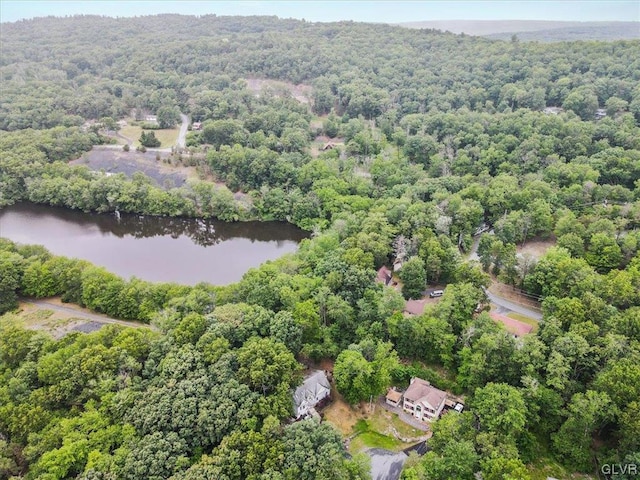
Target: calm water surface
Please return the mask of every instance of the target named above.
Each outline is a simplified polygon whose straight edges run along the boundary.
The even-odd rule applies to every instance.
[[[298,243],[308,235],[294,226],[278,222],[259,222],[229,223],[211,220],[180,219],[122,214],[119,220],[113,215],[88,214],[61,208],[24,203],[0,209],[0,236],[20,243],[41,244],[55,254],[85,259],[127,279],[132,276],[151,281],[173,282],[192,285],[201,282],[223,285],[238,281],[247,270],[266,261],[296,250]]]

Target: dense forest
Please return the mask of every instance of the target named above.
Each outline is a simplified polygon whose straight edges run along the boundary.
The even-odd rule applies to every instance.
[[[314,233],[295,253],[248,271],[239,283],[227,286],[158,284],[118,277],[85,261],[55,256],[41,248],[0,240],[0,314],[0,389],[0,477],[59,479],[368,479],[369,466],[365,454],[347,455],[341,435],[327,422],[292,422],[291,389],[301,382],[304,366],[331,361],[337,390],[353,406],[419,376],[466,399],[466,411],[433,422],[428,454],[407,460],[403,480],[473,479],[478,471],[485,480],[540,478],[541,464],[559,465],[568,472],[599,474],[605,464],[640,464],[640,41],[537,43],[493,40],[439,32],[351,22],[316,23],[272,17],[160,16],[116,19],[103,17],[44,18],[1,25],[0,207],[26,201],[105,213],[114,211],[238,221],[253,219],[288,221]],[[187,149],[172,156],[177,164],[196,167],[202,175],[179,188],[164,188],[142,174],[107,176],[67,162],[112,139],[103,129],[134,112],[182,112],[203,126],[187,135]],[[91,334],[73,333],[58,339],[24,327],[16,310],[19,297],[57,297],[116,318],[138,321],[153,328],[111,325]],[[516,339],[477,307],[487,302],[484,288],[493,283],[505,284],[540,300],[543,316],[535,333]],[[403,315],[406,299],[419,298],[427,285],[443,285],[444,295],[420,315]],[[302,101],[285,88],[266,88],[258,95],[247,86],[256,77],[309,86],[310,96]],[[401,259],[400,290],[375,282],[377,269]],[[537,238],[555,242],[539,259],[517,254],[517,247]],[[478,262],[467,260],[477,229],[485,224],[493,230],[477,239]],[[319,138],[332,148],[313,149]],[[633,478],[620,472],[609,478]]]

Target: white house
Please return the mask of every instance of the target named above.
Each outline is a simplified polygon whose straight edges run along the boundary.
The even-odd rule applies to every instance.
[[[429,382],[419,378],[412,378],[410,385],[403,396],[403,408],[406,412],[410,413],[416,418],[423,421],[429,421],[439,417],[444,407],[447,396],[446,392],[433,387]]]
[[[331,393],[331,389],[329,381],[324,371],[320,370],[316,370],[304,380],[302,384],[295,391],[293,396],[294,404],[294,416],[296,420],[304,417],[311,413],[313,408],[322,402],[329,399]]]

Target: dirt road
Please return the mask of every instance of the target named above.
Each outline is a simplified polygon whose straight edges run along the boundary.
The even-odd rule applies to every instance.
[[[156,330],[153,326],[139,322],[114,319],[105,315],[99,314],[73,304],[63,305],[59,303],[59,299],[55,299],[33,300],[35,299],[22,300],[22,303],[42,309],[51,310],[62,313],[68,317],[85,319],[102,324],[119,324],[125,326],[138,328],[141,327],[150,328]]]
[[[189,119],[187,115],[181,113],[180,115],[182,123],[181,122],[180,130],[177,141],[176,145],[178,149],[184,149],[186,145],[186,136],[188,128],[189,123]]]

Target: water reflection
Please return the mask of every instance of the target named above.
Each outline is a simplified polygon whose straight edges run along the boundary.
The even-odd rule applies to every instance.
[[[0,210],[0,235],[18,242],[42,244],[56,254],[87,259],[127,278],[132,275],[154,281],[174,281],[191,284],[204,281],[216,284],[224,284],[239,280],[246,270],[296,249],[298,242],[309,235],[292,225],[276,222],[248,222],[228,223],[219,221],[121,214],[119,219],[113,214],[91,214],[60,208],[23,203]]]
[[[113,214],[84,213],[76,210],[26,203],[22,203],[0,210],[0,219],[7,214],[17,214],[29,221],[36,221],[46,215],[81,227],[90,228],[97,227],[101,233],[114,235],[120,238],[131,236],[135,238],[144,238],[168,235],[175,238],[185,235],[198,245],[209,246],[235,238],[244,238],[253,241],[300,241],[309,235],[292,225],[281,222],[238,222],[232,223],[215,220],[146,216],[121,213],[119,219]]]

